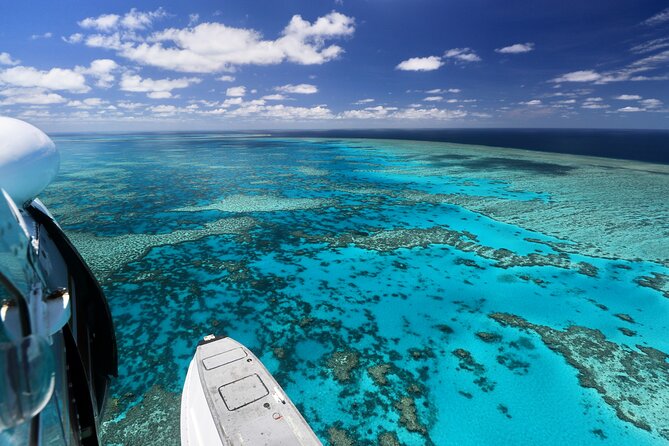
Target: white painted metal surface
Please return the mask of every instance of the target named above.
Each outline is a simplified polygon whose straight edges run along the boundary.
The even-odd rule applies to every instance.
[[[224,444],[220,439],[200,382],[196,361],[195,357],[191,362],[189,366],[182,394],[181,407],[181,444],[191,446],[204,445],[219,446]]]
[[[230,338],[210,339],[200,344],[190,365],[183,390],[181,410],[181,440],[183,446],[202,445],[287,445],[317,446],[321,444],[305,420],[270,373],[250,350]]]
[[[46,134],[37,128],[23,121],[8,117],[0,116],[0,188],[4,188],[19,206],[31,201],[54,179],[58,171],[60,162],[59,154],[54,143]]]

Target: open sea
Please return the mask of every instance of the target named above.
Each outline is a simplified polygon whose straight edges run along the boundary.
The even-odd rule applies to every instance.
[[[669,443],[669,133],[653,132],[634,138],[616,137],[614,132],[589,133],[563,146],[549,146],[550,134],[540,134],[534,143],[520,137],[494,140],[489,134],[471,138],[466,143],[418,141],[432,137],[420,132],[402,136],[383,132],[361,135],[312,134],[306,136],[209,133],[82,134],[54,136],[62,158],[60,175],[41,197],[98,277],[107,295],[117,331],[120,364],[119,377],[113,383],[102,429],[105,445],[179,445],[180,388],[199,339],[208,334],[227,335],[245,344],[260,358],[293,400],[325,445],[365,445],[647,445]],[[615,148],[625,141],[625,157]]]

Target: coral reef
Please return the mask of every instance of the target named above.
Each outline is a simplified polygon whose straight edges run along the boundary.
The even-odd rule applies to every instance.
[[[163,445],[178,444],[180,436],[180,393],[174,393],[166,391],[159,386],[152,386],[143,396],[137,404],[129,409],[124,413],[119,413],[120,408],[118,400],[113,398],[108,401],[106,417],[107,421],[103,422],[101,426],[101,437],[104,444],[121,444],[129,446],[141,446],[146,444],[147,438],[151,438],[151,443]]]
[[[666,390],[652,387],[650,368],[660,377],[659,351],[667,351],[667,246],[662,228],[667,219],[665,167],[565,157],[492,148],[409,142],[166,135],[68,138],[59,140],[63,153],[62,176],[41,196],[102,281],[116,325],[121,365],[102,425],[107,444],[170,444],[178,440],[178,394],[198,339],[209,333],[231,336],[247,345],[263,360],[325,444],[495,444],[503,441],[527,444],[599,444],[604,437],[613,444],[652,444],[664,440],[660,433],[667,420],[650,407],[650,398],[623,387],[627,375],[648,380],[636,392],[654,391],[654,402],[666,405]],[[580,389],[573,367],[542,345],[538,330],[553,337],[552,344],[582,366],[586,384],[598,385],[607,395]],[[503,327],[486,316],[492,312],[514,314],[535,323],[532,328]],[[612,358],[586,357],[586,341],[602,346]],[[546,375],[562,385],[559,396],[541,391]],[[614,406],[648,431],[615,417]]]
[[[359,354],[354,351],[335,351],[327,362],[327,366],[331,369],[334,377],[338,380],[343,382],[351,380],[351,373],[358,367],[359,361]]]
[[[312,209],[327,206],[333,204],[334,200],[329,200],[313,198],[288,198],[273,196],[255,196],[233,195],[211,204],[207,204],[199,206],[187,206],[174,209],[175,212],[197,212],[211,210],[234,213],[267,212]]]
[[[668,354],[649,347],[637,346],[638,351],[627,346],[609,341],[599,330],[576,326],[570,326],[563,330],[557,330],[547,326],[534,324],[519,316],[503,313],[491,313],[490,318],[505,326],[514,327],[535,332],[540,336],[547,347],[563,356],[569,365],[578,370],[578,378],[581,386],[595,389],[606,403],[614,408],[619,418],[647,431],[657,430],[659,435],[669,440],[669,413],[666,409],[669,405],[669,369]]]

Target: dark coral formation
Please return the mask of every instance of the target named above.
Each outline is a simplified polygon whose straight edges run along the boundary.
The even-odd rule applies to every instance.
[[[484,365],[476,361],[470,352],[464,349],[460,348],[453,351],[452,354],[459,359],[459,368],[473,373],[477,377],[473,382],[484,392],[489,392],[494,390],[496,383],[488,379],[485,375],[486,370]]]
[[[633,318],[629,315],[624,313],[618,313],[613,316],[615,316],[620,319],[631,324],[635,324],[635,322]]]
[[[605,433],[602,429],[596,428],[598,429],[594,429],[591,431],[593,434],[594,435],[601,440],[605,440],[608,438]]]
[[[348,432],[344,429],[336,427],[332,427],[328,429],[328,440],[332,446],[353,446],[357,443],[349,436]]]
[[[512,417],[509,412],[509,408],[503,404],[498,404],[497,408],[500,413],[501,413],[506,417],[510,419],[512,418]]]
[[[636,332],[625,327],[619,327],[618,330],[626,336],[631,337],[636,336],[637,333]]]
[[[369,374],[377,385],[383,386],[388,384],[387,374],[391,371],[391,364],[379,364],[381,365],[372,366],[367,369]]]
[[[440,324],[434,327],[436,328],[443,333],[447,334],[451,334],[454,332],[452,328],[449,326],[445,324]]]
[[[512,353],[507,353],[505,354],[501,354],[496,357],[497,362],[505,367],[511,371],[515,374],[519,375],[523,375],[527,374],[531,364],[521,359],[516,355]]]
[[[357,352],[349,350],[350,351],[338,351],[334,352],[327,362],[327,366],[332,370],[333,375],[338,381],[343,382],[351,380],[351,373],[358,367],[359,361],[359,356]]]
[[[488,316],[504,326],[509,326],[537,333],[548,348],[563,356],[569,365],[577,369],[579,382],[583,387],[595,389],[607,404],[614,408],[619,418],[647,431],[654,431],[669,441],[669,413],[666,409],[669,403],[660,399],[669,385],[669,355],[651,347],[636,346],[638,350],[607,340],[602,331],[580,326],[570,326],[563,330],[557,330],[548,326],[531,323],[519,316],[506,313],[493,313]]]
[[[399,411],[400,415],[399,423],[409,431],[412,432],[417,432],[423,434],[427,434],[427,429],[420,421],[418,415],[415,401],[411,397],[405,396],[395,403],[395,407]]]
[[[487,343],[496,343],[500,341],[501,341],[502,337],[501,335],[497,333],[483,332],[477,332],[476,335],[478,338]]]
[[[642,276],[638,277],[634,280],[637,284],[641,286],[650,288],[662,293],[664,297],[669,298],[669,275],[664,274],[656,272],[652,272],[650,276]]]
[[[479,374],[483,373],[485,370],[484,366],[476,361],[473,357],[469,351],[460,348],[453,351],[452,354],[459,359],[459,367],[462,369],[478,373]]]
[[[439,226],[429,228],[399,229],[386,230],[364,235],[351,232],[323,239],[319,237],[310,237],[314,242],[326,241],[333,247],[345,247],[351,245],[366,249],[384,252],[404,248],[425,247],[435,244],[448,245],[460,251],[473,253],[482,258],[492,260],[494,266],[504,269],[519,266],[527,267],[540,266],[551,266],[559,268],[573,270],[581,274],[597,278],[598,270],[595,266],[583,261],[574,263],[566,253],[552,254],[531,253],[524,255],[520,255],[506,248],[495,248],[483,245],[469,238],[465,233]],[[461,263],[481,269],[480,265],[465,259],[459,259]]]
[[[106,418],[114,421],[108,421],[102,424],[102,439],[104,444],[122,444],[128,446],[143,446],[150,437],[152,444],[170,445],[178,443],[180,436],[180,393],[174,393],[166,391],[157,385],[150,388],[139,403],[128,410],[124,417],[116,421],[119,416],[119,402],[114,398],[109,400],[107,408]]]
[[[401,444],[397,436],[394,432],[381,432],[378,437],[378,442],[379,446],[400,446]]]

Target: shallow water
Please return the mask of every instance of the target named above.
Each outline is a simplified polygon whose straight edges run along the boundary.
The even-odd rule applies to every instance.
[[[105,444],[178,444],[179,391],[197,341],[209,333],[231,336],[251,348],[276,377],[325,444],[661,444],[669,441],[669,340],[669,206],[665,199],[669,184],[668,166],[442,143],[252,137],[224,137],[213,134],[172,135],[70,136],[55,138],[63,158],[60,176],[42,197],[100,279],[110,302],[119,341],[120,369],[102,426]]]

